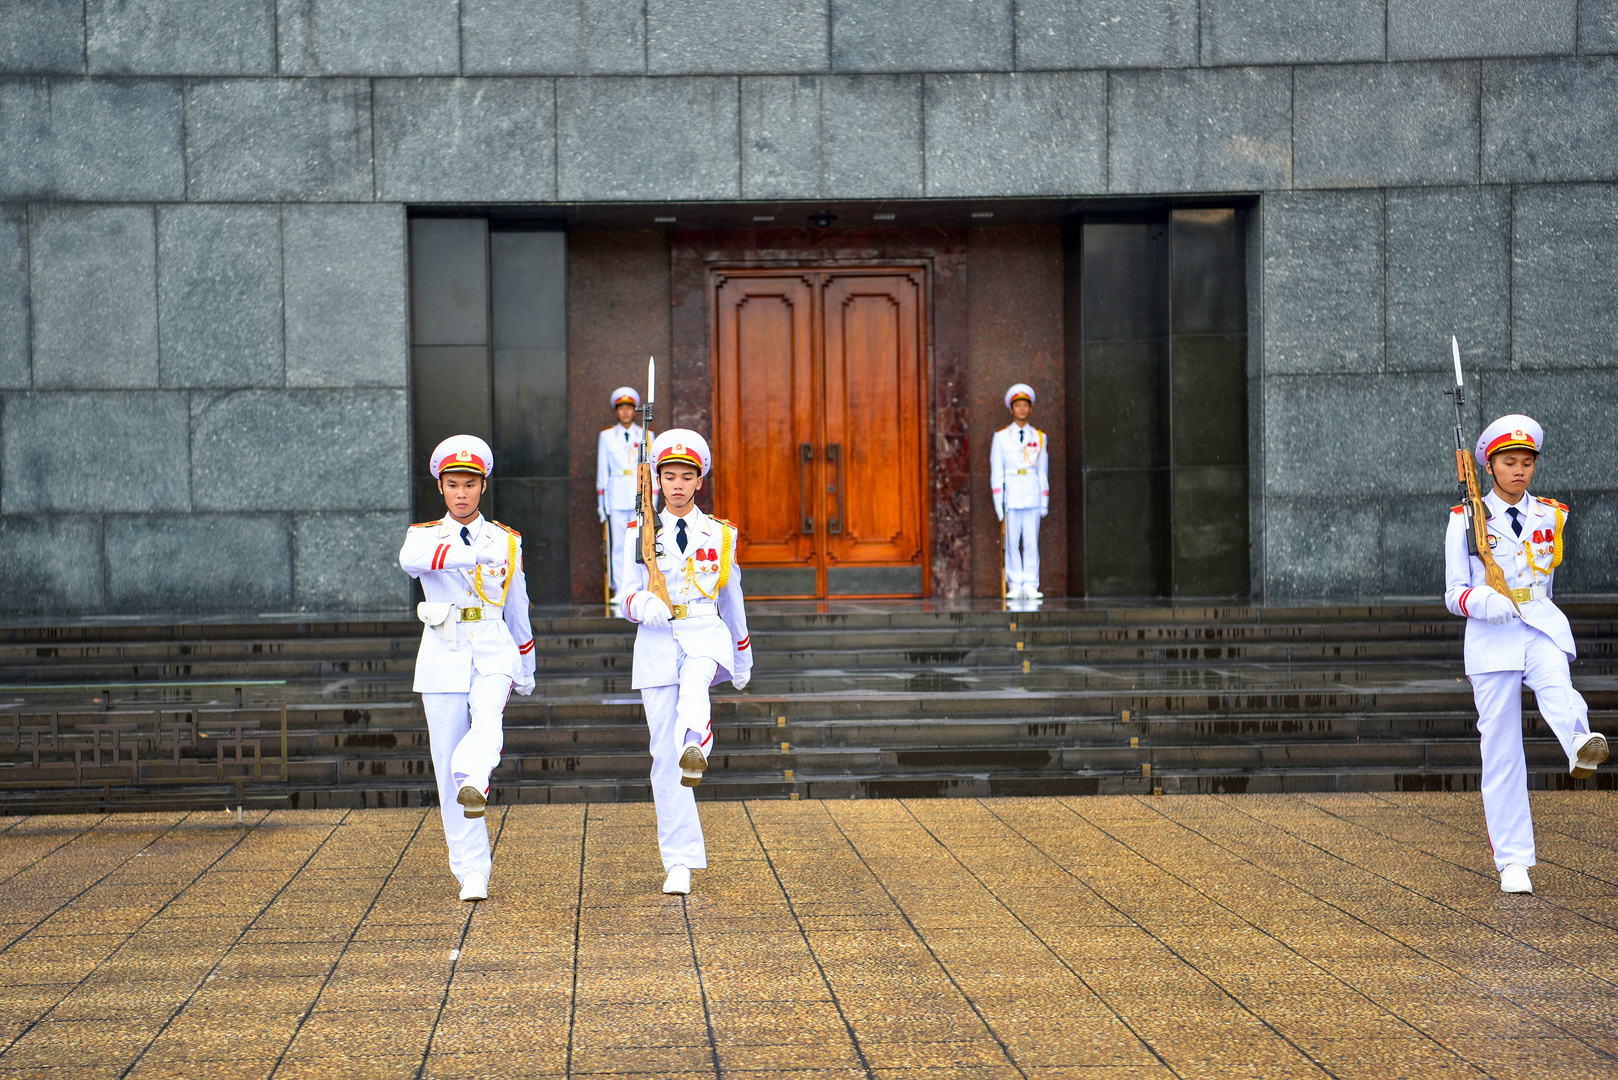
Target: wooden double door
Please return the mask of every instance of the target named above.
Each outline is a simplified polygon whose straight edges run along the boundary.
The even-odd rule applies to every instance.
[[[738,557],[749,597],[926,596],[928,426],[926,412],[926,275],[922,267],[715,270],[711,272],[716,431],[715,512],[740,525]]]

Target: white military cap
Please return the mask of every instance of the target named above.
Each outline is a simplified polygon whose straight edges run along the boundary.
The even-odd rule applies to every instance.
[[[1036,400],[1035,392],[1028,384],[1022,383],[1013,384],[1005,393],[1005,406],[1009,409],[1012,403],[1019,398],[1026,398],[1032,406]]]
[[[484,440],[472,435],[461,434],[449,437],[439,444],[432,454],[430,468],[433,478],[438,479],[442,473],[459,471],[470,472],[485,476],[492,474],[493,459],[492,450]]]
[[[653,443],[651,454],[655,469],[667,464],[681,462],[693,465],[698,468],[700,476],[707,476],[711,465],[711,453],[706,440],[698,433],[690,429],[677,428],[667,430],[657,436]]]
[[[1476,443],[1475,456],[1479,465],[1487,465],[1488,459],[1497,453],[1510,449],[1527,449],[1539,453],[1543,446],[1543,430],[1540,424],[1530,417],[1522,414],[1508,414],[1497,419],[1485,428]]]
[[[641,404],[641,397],[633,387],[623,386],[614,390],[611,395],[612,408],[615,408],[627,402],[639,408]]]

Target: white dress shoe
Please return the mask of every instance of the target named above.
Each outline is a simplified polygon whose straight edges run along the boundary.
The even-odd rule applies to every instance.
[[[1500,872],[1500,887],[1502,892],[1529,894],[1533,891],[1527,868],[1520,864],[1512,863],[1506,865]]]
[[[461,787],[457,796],[457,801],[463,808],[463,815],[468,818],[477,818],[485,816],[487,799],[483,793],[471,785],[467,784]]]
[[[1604,735],[1592,732],[1576,738],[1574,742],[1574,758],[1570,766],[1570,775],[1575,778],[1585,778],[1593,774],[1599,764],[1609,757],[1609,749]]]
[[[1029,599],[1043,599],[1043,593],[1035,587],[1026,587],[1024,590],[1024,598]]]
[[[460,893],[460,901],[477,901],[486,900],[488,895],[488,878],[482,874],[474,872],[468,874],[463,883]]]
[[[688,787],[695,787],[701,783],[707,763],[706,757],[699,745],[694,743],[686,746],[682,752],[679,763],[681,770],[681,784]]]
[[[674,895],[686,895],[690,893],[691,885],[690,869],[683,865],[676,865],[669,870],[662,889],[662,893]]]

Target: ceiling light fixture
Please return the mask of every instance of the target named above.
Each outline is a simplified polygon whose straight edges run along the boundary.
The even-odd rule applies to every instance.
[[[893,213],[876,213],[871,217],[875,221],[891,221],[895,219],[896,215]]]
[[[990,211],[974,211],[970,216],[974,219],[987,219],[995,217],[994,212]]]
[[[775,215],[754,215],[752,219],[755,222],[771,222],[775,221]]]
[[[836,216],[828,211],[823,209],[809,216],[809,220],[818,227],[823,229],[828,228],[833,221],[836,220]]]
[[[654,223],[663,224],[669,224],[677,222],[677,218],[673,216],[658,216],[654,218]]]

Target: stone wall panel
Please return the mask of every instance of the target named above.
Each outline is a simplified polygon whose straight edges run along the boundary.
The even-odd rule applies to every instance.
[[[207,80],[189,84],[186,93],[187,196],[198,201],[308,200],[368,201],[373,198],[371,90],[368,81],[351,79]]]
[[[153,387],[158,385],[158,355],[154,218],[151,207],[36,205],[31,214],[30,257],[33,336],[33,381],[36,388],[91,389]]]
[[[407,379],[407,295],[404,215],[399,206],[286,206],[283,221],[286,340],[286,382],[288,386],[404,386]]]
[[[1506,413],[1521,412],[1539,419],[1545,430],[1545,450],[1537,468],[1533,491],[1574,504],[1584,492],[1613,492],[1614,417],[1618,415],[1618,382],[1608,369],[1601,371],[1505,371],[1485,373],[1481,378],[1480,415],[1484,423]]]
[[[1106,75],[1100,72],[932,75],[925,79],[926,191],[932,197],[1046,195],[1103,192],[1106,188]]]
[[[559,197],[565,200],[624,200],[719,199],[739,197],[738,84],[734,78],[689,78],[647,79],[602,78],[560,81],[557,92],[559,175]]]
[[[548,78],[378,80],[374,85],[377,187],[379,199],[392,202],[546,202],[556,199],[555,83]]]
[[[1579,51],[1585,55],[1618,53],[1618,0],[1579,0]]]
[[[832,58],[834,71],[869,73],[980,71],[1010,71],[1013,61],[1013,23],[1012,0],[936,0],[920,4],[909,0],[832,0]]]
[[[812,198],[822,194],[823,165],[821,141],[821,79],[809,76],[742,78],[741,82],[741,182],[743,199],[779,199]]]
[[[194,514],[181,518],[170,516],[112,516],[105,521],[108,608],[115,612],[147,614],[190,612],[281,612],[292,607],[290,526],[284,515],[222,514]]]
[[[105,612],[102,519],[97,515],[5,516],[0,516],[0,614],[57,617]]]
[[[276,56],[274,0],[86,0],[87,50],[90,72],[100,74],[173,75],[274,75]]]
[[[28,245],[26,207],[19,205],[0,205],[0,389],[26,388],[31,384]]]
[[[224,393],[196,392],[191,404],[193,497],[196,509],[225,511],[406,510],[410,504],[408,469],[409,405],[403,390],[261,390]]]
[[[1567,524],[1563,563],[1556,571],[1553,585],[1557,598],[1580,594],[1610,594],[1618,592],[1618,495],[1609,491],[1578,496],[1576,502],[1569,503],[1571,512]]]
[[[49,392],[6,395],[0,430],[0,474],[5,478],[0,508],[4,513],[141,512],[183,514],[191,510],[187,402],[182,392]]]
[[[634,75],[646,73],[644,0],[462,0],[462,71],[469,75]]]
[[[1294,113],[1295,117],[1294,168],[1297,187],[1338,188],[1477,183],[1479,136],[1478,110],[1479,76],[1477,64],[1449,63],[1337,65],[1299,68],[1295,73]]]
[[[1117,72],[1110,75],[1110,107],[1108,139],[1110,190],[1119,193],[1152,193],[1224,190],[1267,190],[1292,186],[1292,130],[1290,73],[1283,68],[1210,70]]]
[[[839,198],[916,198],[924,195],[924,153],[922,129],[921,76],[835,76],[825,80],[822,87],[822,150],[824,161],[823,195]]]
[[[1263,218],[1264,353],[1266,374],[1314,372],[1373,372],[1381,369],[1384,357],[1384,316],[1383,197],[1381,192],[1323,192],[1273,195],[1266,200]]]
[[[158,298],[160,318],[161,382],[166,387],[218,387],[281,386],[285,381],[281,215],[278,207],[197,204],[158,208]]]
[[[1454,503],[1454,497],[1433,495],[1409,496],[1394,495],[1382,500],[1383,528],[1381,594],[1390,597],[1441,597],[1445,589],[1445,572],[1444,537],[1448,527],[1449,509]]]
[[[828,0],[758,0],[745,4],[715,4],[705,0],[649,0],[646,6],[647,71],[654,75],[758,73],[777,75],[822,72],[830,70]]]
[[[280,72],[289,75],[452,75],[460,72],[460,16],[458,0],[276,0]]]
[[[1618,309],[1618,185],[1570,185],[1517,188],[1513,216],[1513,287],[1511,297],[1514,362],[1520,368],[1604,368],[1610,373],[1618,363],[1613,336],[1613,312]]]
[[[1020,70],[1059,69],[1104,69],[1197,66],[1198,4],[1192,0],[1172,0],[1151,4],[1121,4],[1113,0],[1016,0],[1016,67]]]
[[[307,611],[398,611],[409,607],[412,581],[398,566],[398,553],[409,525],[409,514],[403,511],[377,513],[320,513],[295,515],[293,529],[292,607]]]
[[[0,73],[12,74],[82,73],[85,69],[85,41],[84,0],[0,0]]]
[[[1201,9],[1201,63],[1208,65],[1307,63],[1383,60],[1385,53],[1385,0],[1202,0]]]
[[[1391,371],[1450,371],[1452,363],[1450,337],[1459,338],[1466,371],[1501,367],[1510,363],[1511,263],[1511,200],[1508,188],[1485,187],[1396,190],[1387,192],[1387,357]]]
[[[1269,498],[1265,509],[1266,578],[1265,601],[1283,601],[1368,598],[1382,593],[1382,509],[1379,499],[1331,497]]]
[[[1482,117],[1482,177],[1485,182],[1520,182],[1618,179],[1618,57],[1582,60],[1511,60],[1486,62],[1483,66]]]
[[[1321,495],[1330,492],[1352,495],[1432,494],[1436,498],[1454,490],[1453,407],[1443,393],[1447,380],[1434,374],[1272,376],[1265,391],[1265,489],[1268,497]]]
[[[1506,56],[1570,55],[1574,52],[1579,0],[1388,0],[1388,57],[1392,60]]]
[[[180,87],[177,81],[162,80],[90,79],[9,79],[0,81],[0,197],[82,199],[175,199],[183,197],[185,175]]]

